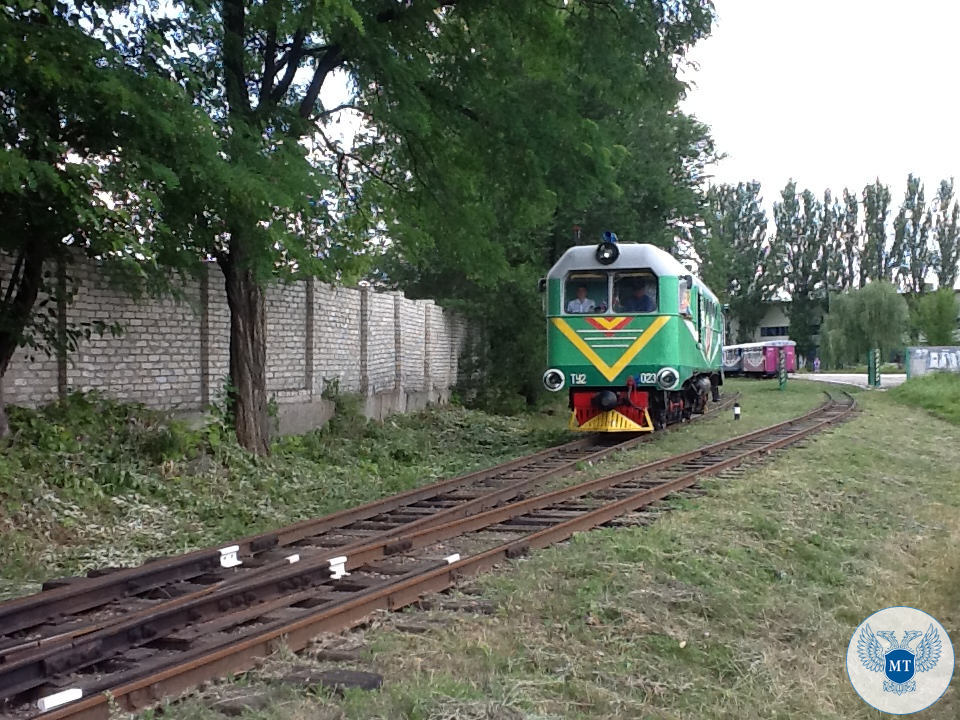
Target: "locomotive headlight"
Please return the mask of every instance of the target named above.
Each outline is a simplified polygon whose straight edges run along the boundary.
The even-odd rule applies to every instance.
[[[562,389],[565,383],[565,374],[556,369],[548,369],[543,376],[543,383],[546,389],[552,392],[556,392]]]
[[[676,386],[679,380],[679,375],[678,371],[670,367],[666,367],[657,372],[656,378],[657,386],[664,390],[671,390]]]
[[[605,265],[613,263],[619,256],[620,252],[618,247],[615,242],[605,241],[598,245],[596,252],[596,258],[599,263]]]

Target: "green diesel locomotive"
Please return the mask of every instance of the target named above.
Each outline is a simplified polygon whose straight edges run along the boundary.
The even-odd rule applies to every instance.
[[[703,412],[710,396],[717,401],[722,380],[723,308],[709,288],[690,274],[670,253],[650,244],[617,243],[615,234],[606,232],[600,245],[570,247],[551,269],[545,281],[548,330],[548,369],[543,376],[544,387],[553,392],[569,389],[570,428],[595,432],[650,431]]]

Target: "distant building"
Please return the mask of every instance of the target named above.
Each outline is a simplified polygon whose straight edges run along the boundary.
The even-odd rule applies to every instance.
[[[790,339],[789,328],[790,323],[787,311],[790,301],[773,301],[765,303],[766,311],[757,326],[748,338],[739,338],[737,321],[730,317],[727,330],[727,344],[733,344],[739,342],[756,342],[768,340],[781,340]],[[822,315],[816,325],[819,326],[822,321]]]
[[[789,328],[790,324],[787,310],[790,302],[777,300],[766,303],[766,312],[755,329],[748,338],[739,339],[737,324],[735,319],[729,319],[727,330],[727,344],[734,344],[740,342],[756,342],[774,339],[796,339],[790,337]],[[958,302],[958,330],[954,337],[960,343],[960,287],[954,291]],[[819,335],[814,335],[814,344],[819,347]],[[815,327],[819,327],[823,319],[822,313]],[[799,357],[798,362],[802,362]]]

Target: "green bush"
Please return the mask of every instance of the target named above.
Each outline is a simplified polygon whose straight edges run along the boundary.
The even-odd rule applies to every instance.
[[[954,333],[957,327],[958,305],[953,288],[942,288],[937,291],[916,297],[911,304],[911,319],[918,333],[922,333],[927,345],[952,345]]]
[[[460,408],[431,408],[416,414],[393,416],[382,422],[368,421],[359,411],[358,398],[330,390],[338,415],[324,428],[299,436],[282,437],[273,443],[270,457],[255,457],[238,446],[232,431],[218,418],[194,430],[166,415],[137,405],[125,405],[97,395],[75,395],[39,411],[10,407],[12,436],[0,456],[0,599],[5,578],[38,578],[82,572],[90,567],[141,562],[144,557],[215,543],[340,509],[532,451],[568,437],[561,421],[528,413],[512,419]]]

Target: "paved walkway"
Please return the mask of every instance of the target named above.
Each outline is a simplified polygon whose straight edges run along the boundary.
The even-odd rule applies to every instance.
[[[866,374],[846,373],[799,373],[790,375],[790,379],[807,380],[854,385],[863,388],[868,388]],[[906,375],[902,373],[890,374],[881,374],[881,389],[885,389],[898,386],[906,380]]]

